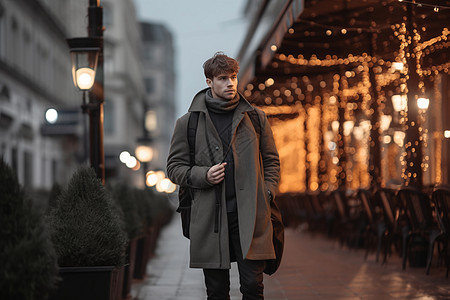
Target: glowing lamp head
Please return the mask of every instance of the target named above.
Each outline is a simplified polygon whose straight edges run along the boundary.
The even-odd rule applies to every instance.
[[[48,123],[52,124],[56,123],[56,122],[58,118],[58,113],[56,109],[50,108],[52,109],[48,109],[45,114],[45,117]]]
[[[417,101],[418,108],[422,110],[427,110],[429,106],[429,99],[427,98],[425,98],[421,97],[423,98],[418,98]]]
[[[80,90],[87,90],[91,89],[94,83],[95,79],[95,72],[93,69],[86,67],[75,70],[76,82],[77,85]]]
[[[125,164],[130,157],[131,156],[129,152],[127,151],[122,151],[119,156],[120,161]]]
[[[146,185],[150,187],[154,186],[156,185],[158,181],[158,177],[154,171],[150,171],[146,173]]]
[[[445,130],[444,133],[444,137],[448,139],[450,139],[450,130]]]
[[[381,118],[380,123],[380,127],[381,131],[385,131],[389,129],[390,124],[392,120],[392,116],[390,115],[382,115]]]
[[[392,97],[391,98],[394,110],[398,112],[405,110],[407,107],[407,96],[405,95],[392,95]]]
[[[72,72],[74,84],[78,89],[85,91],[91,89],[94,84],[98,61],[98,57],[101,49],[102,41],[100,38],[90,38],[77,38],[67,39],[70,50],[72,62]]]
[[[348,120],[350,121],[345,121],[343,124],[343,132],[345,136],[349,136],[352,131],[354,127],[354,121],[352,121]]]
[[[142,162],[149,162],[152,160],[153,156],[153,150],[150,146],[144,145],[140,145],[136,147],[135,152],[137,159]]]
[[[402,62],[393,62],[392,65],[393,70],[395,71],[399,71],[399,72],[403,71],[404,65]]]

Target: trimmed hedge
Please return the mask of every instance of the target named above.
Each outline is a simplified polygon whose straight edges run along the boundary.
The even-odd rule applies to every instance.
[[[50,211],[47,219],[50,226],[52,239],[57,253],[59,266],[63,267],[88,266],[123,266],[127,241],[127,237],[124,224],[117,207],[109,194],[96,175],[93,169],[88,167],[80,167],[70,180],[67,188],[62,191],[53,207]]]
[[[58,273],[57,258],[47,229],[36,209],[32,206],[32,202],[21,187],[13,170],[1,159],[0,164],[0,268],[0,299],[22,299],[27,300],[46,299],[51,291],[55,288],[58,281]]]

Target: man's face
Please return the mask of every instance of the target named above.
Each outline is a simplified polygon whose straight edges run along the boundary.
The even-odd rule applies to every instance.
[[[213,97],[225,100],[232,100],[236,96],[237,92],[237,86],[238,82],[237,77],[237,73],[231,73],[227,74],[220,74],[212,79],[207,78],[206,81],[208,85],[211,89]]]

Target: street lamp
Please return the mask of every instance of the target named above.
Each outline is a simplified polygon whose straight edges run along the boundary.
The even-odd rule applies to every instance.
[[[137,159],[142,163],[144,175],[144,187],[148,186],[147,181],[147,169],[149,164],[153,158],[153,148],[147,144],[150,144],[152,140],[151,139],[148,135],[144,128],[144,137],[138,139],[138,145],[135,149],[135,154]]]
[[[83,91],[90,90],[94,85],[97,68],[101,42],[100,38],[88,37],[83,38],[75,38],[67,39],[72,62],[72,73],[74,84],[77,88]]]
[[[138,160],[144,163],[147,163],[151,161],[153,157],[153,150],[150,146],[142,144],[140,145],[138,145],[135,150],[135,154]]]
[[[52,108],[51,108],[47,110],[45,114],[45,117],[48,123],[53,124],[58,120],[58,113],[56,109]]]
[[[349,136],[352,131],[354,127],[354,121],[348,120],[346,121],[344,121],[343,126],[343,130],[344,136]]]
[[[396,112],[399,112],[405,110],[407,107],[407,96],[405,95],[392,95],[391,99],[392,101],[393,107]]]
[[[429,105],[429,100],[428,98],[420,97],[422,98],[418,98],[417,101],[418,108],[424,111],[426,111],[428,109]]]
[[[392,64],[392,68],[395,73],[395,71],[402,72],[404,68],[404,66],[403,62],[393,62]]]
[[[385,131],[389,129],[390,124],[392,120],[392,116],[390,115],[382,115],[380,119],[380,127],[381,131]]]
[[[83,103],[82,108],[84,112],[89,114],[89,130],[90,162],[91,166],[95,171],[97,176],[104,185],[105,179],[105,169],[103,139],[103,113],[104,91],[103,49],[103,9],[100,5],[100,0],[89,0],[88,15],[88,37],[67,39],[69,45],[72,58],[72,70],[74,83],[76,87],[83,91]],[[85,96],[86,91],[89,95],[89,103],[86,103]]]

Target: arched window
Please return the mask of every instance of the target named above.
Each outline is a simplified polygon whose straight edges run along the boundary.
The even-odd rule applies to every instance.
[[[6,51],[6,47],[7,41],[6,43],[5,24],[5,9],[1,2],[0,4],[0,60],[5,57]]]
[[[5,85],[1,86],[0,84],[0,103],[3,102],[11,102],[10,92],[8,86]]]

